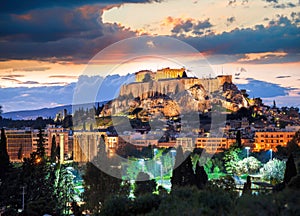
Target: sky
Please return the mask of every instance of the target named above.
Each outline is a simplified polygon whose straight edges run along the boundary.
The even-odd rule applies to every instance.
[[[267,104],[272,104],[274,99],[278,106],[300,106],[300,5],[300,0],[102,0],[71,1],[47,0],[43,1],[35,0],[22,1],[14,0],[2,0],[0,10],[0,103],[4,112],[49,107],[72,103],[74,90],[78,80],[86,78],[87,70],[91,75],[104,76],[116,74],[123,75],[143,69],[155,70],[168,65],[181,67],[185,66],[190,72],[202,70],[195,63],[197,54],[193,52],[187,53],[178,48],[183,44],[200,53],[215,75],[226,74],[233,75],[233,81],[241,88],[247,88],[251,97],[262,97]],[[166,36],[179,45],[165,47],[162,43],[158,47],[167,49],[172,55],[166,55],[162,52],[145,58],[145,49],[157,46],[155,39],[158,36]],[[133,37],[143,38],[133,46],[123,46]],[[133,54],[144,56],[142,58],[132,58]]]

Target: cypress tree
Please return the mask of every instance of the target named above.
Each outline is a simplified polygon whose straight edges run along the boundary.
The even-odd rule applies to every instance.
[[[206,171],[205,173],[204,167],[199,165],[199,162],[197,162],[196,167],[195,173],[196,177],[196,186],[200,189],[201,189],[205,186],[208,181],[208,177]]]
[[[190,154],[184,161],[182,164],[183,165],[181,169],[182,176],[181,179],[182,183],[180,184],[183,186],[191,186],[196,185],[196,180],[194,172],[192,162]]]
[[[181,146],[180,145],[177,149],[176,157],[175,159],[175,163],[171,179],[172,189],[175,189],[179,187],[186,186],[192,186],[196,184],[196,180],[192,164],[191,157],[190,155],[185,158],[183,154],[183,151]]]
[[[38,156],[42,159],[45,159],[46,154],[45,149],[45,140],[44,136],[45,136],[42,129],[39,129],[39,132],[37,136],[38,136],[37,143],[37,150],[36,152]]]
[[[18,151],[18,159],[21,160],[22,160],[23,153],[23,149],[22,144]]]
[[[184,157],[182,147],[180,146],[178,146],[177,150],[176,148],[176,153],[175,162],[172,174],[171,181],[172,189],[179,187],[181,184],[181,176],[182,178],[181,170],[182,162],[184,161]]]
[[[83,199],[85,203],[86,208],[90,210],[95,215],[99,214],[105,200],[111,196],[111,195],[116,194],[120,191],[122,181],[121,178],[121,174],[119,169],[111,167],[111,161],[108,157],[105,148],[104,136],[101,136],[97,155],[92,161],[87,163],[85,175],[83,177],[85,183],[84,186]],[[110,175],[112,173],[106,173],[106,171],[110,170],[110,172],[114,172],[114,176]],[[113,177],[118,176],[119,178]]]
[[[51,156],[51,161],[52,163],[56,161],[56,154],[57,156],[56,147],[56,136],[54,135],[52,136],[51,149],[51,154],[50,158]]]
[[[284,181],[287,185],[289,183],[292,178],[293,177],[297,175],[297,170],[295,165],[294,158],[292,154],[291,153],[286,163],[286,167],[284,175]]]

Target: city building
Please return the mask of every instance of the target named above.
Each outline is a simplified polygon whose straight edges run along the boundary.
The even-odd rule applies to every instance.
[[[277,151],[277,148],[275,147],[279,146],[286,147],[288,142],[292,139],[295,134],[295,131],[277,131],[273,130],[275,131],[259,131],[255,132],[255,136],[254,145],[253,151],[257,152],[260,151],[264,151],[272,149],[273,151]]]
[[[231,146],[236,143],[236,139],[235,138],[217,137],[198,137],[197,139],[196,137],[195,146],[197,148],[201,148],[205,149],[206,152],[211,154],[216,153],[222,152],[223,151]],[[242,144],[243,146],[247,146],[252,148],[252,145],[250,139],[241,139]]]
[[[188,137],[183,137],[179,138],[176,138],[176,147],[180,146],[181,144],[183,151],[190,151],[192,152],[195,147],[195,145],[193,139],[194,138]]]
[[[107,155],[112,156],[115,152],[119,142],[118,136],[116,135],[108,135],[104,132],[87,132],[83,131],[85,132],[74,132],[73,139],[73,160],[76,162],[88,162],[93,160],[93,159],[97,154],[100,142],[101,139],[105,139],[104,140],[106,147],[105,151],[109,153]]]
[[[9,157],[11,162],[21,162],[23,158],[28,158],[33,151],[32,142],[33,139],[32,132],[27,130],[6,130],[5,132],[7,140],[7,149]]]
[[[8,153],[12,162],[21,162],[24,158],[28,158],[32,152],[37,151],[37,145],[39,130],[33,130],[29,128],[24,129],[26,130],[13,129],[9,129],[5,131],[6,136],[7,140],[7,145]],[[56,141],[56,146],[60,146],[60,162],[63,163],[64,159],[72,155],[72,145],[69,149],[70,144],[69,143],[69,131],[64,130],[63,128],[48,127],[43,131],[45,143],[44,144],[46,156],[50,156],[51,152],[52,138],[54,134]]]

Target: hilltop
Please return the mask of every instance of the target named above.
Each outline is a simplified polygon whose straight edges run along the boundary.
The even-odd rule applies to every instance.
[[[191,112],[196,112],[203,113],[208,112],[217,107],[222,108],[225,110],[234,112],[243,107],[249,107],[248,103],[241,92],[233,82],[231,75],[224,75],[213,78],[207,78],[187,77],[184,69],[175,69],[165,68],[156,72],[148,71],[140,71],[135,74],[136,78],[135,82],[121,86],[119,96],[106,105],[100,114],[101,117],[124,114],[129,115],[136,115],[136,117],[144,119],[145,121],[149,120],[150,116],[154,117],[162,114],[164,116],[168,118]],[[139,115],[135,114],[138,110]]]

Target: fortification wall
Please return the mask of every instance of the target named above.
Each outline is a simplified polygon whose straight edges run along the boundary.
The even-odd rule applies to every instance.
[[[145,82],[137,82],[122,86],[120,90],[120,96],[132,95],[134,97],[141,97],[141,99],[148,98],[149,96],[153,96],[156,92],[167,95],[170,93],[174,93],[176,94],[189,88],[197,84],[202,85],[207,92],[211,93],[220,90],[222,86],[225,82],[232,82],[232,76],[218,76],[220,77],[203,79],[193,78],[167,79],[157,81]]]

